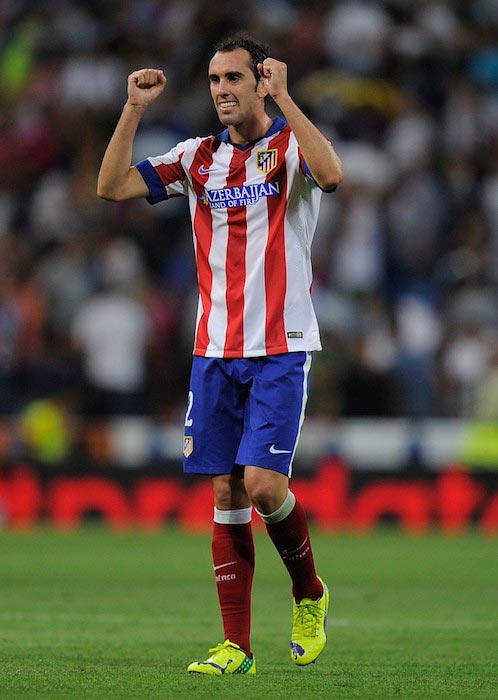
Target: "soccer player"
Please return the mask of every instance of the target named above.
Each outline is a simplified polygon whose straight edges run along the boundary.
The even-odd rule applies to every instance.
[[[209,658],[188,665],[189,672],[215,675],[256,673],[256,666],[250,643],[251,597],[255,558],[251,521],[253,505],[259,514],[291,578],[293,599],[291,658],[299,667],[314,662],[325,646],[329,592],[316,572],[305,511],[289,488],[293,459],[304,417],[312,352],[321,349],[319,331],[310,296],[312,278],[310,252],[322,191],[332,192],[342,179],[342,165],[332,145],[304,114],[287,92],[287,65],[271,57],[265,46],[243,33],[220,42],[209,64],[208,79],[215,110],[225,129],[216,136],[189,138],[164,154],[131,165],[133,140],[144,111],[162,92],[168,80],[160,69],[140,69],[128,76],[128,99],[104,156],[98,179],[98,196],[115,201],[145,196],[151,204],[182,194],[189,198],[199,289],[199,296],[190,387],[185,421],[184,472],[210,475],[214,492],[213,561],[225,641],[211,649]],[[272,119],[265,110],[265,99],[269,94],[284,116]]]

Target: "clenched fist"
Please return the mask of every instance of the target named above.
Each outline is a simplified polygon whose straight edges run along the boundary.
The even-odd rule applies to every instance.
[[[162,70],[158,69],[147,68],[135,71],[128,76],[128,103],[134,106],[145,108],[161,94],[166,84],[167,80]]]
[[[270,57],[268,57],[263,62],[258,64],[258,71],[261,76],[263,84],[266,88],[270,96],[275,99],[286,94],[287,94],[287,65],[284,63]]]

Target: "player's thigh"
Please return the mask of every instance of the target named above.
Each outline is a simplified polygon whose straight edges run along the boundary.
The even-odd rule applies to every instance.
[[[230,375],[228,364],[221,359],[198,357],[194,356],[193,360],[185,421],[184,446],[184,471],[209,475],[230,473],[236,461],[236,456],[243,430],[244,410],[239,392]]]
[[[309,374],[311,363],[311,352],[298,352],[282,355],[269,356],[262,361],[256,372],[248,399],[244,419],[244,431],[236,461],[244,464],[271,469],[290,476],[292,468],[292,463],[298,442],[308,396]]]

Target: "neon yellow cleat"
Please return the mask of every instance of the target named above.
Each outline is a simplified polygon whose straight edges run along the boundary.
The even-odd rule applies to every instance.
[[[222,644],[220,644],[213,648],[209,649],[211,656],[204,661],[196,662],[192,662],[187,669],[189,673],[198,673],[212,675],[237,674],[246,674],[251,675],[256,674],[256,667],[255,658],[249,658],[239,646],[227,640]]]
[[[298,604],[293,600],[293,625],[291,639],[291,657],[293,662],[300,667],[313,663],[323,650],[327,639],[327,616],[329,604],[329,592],[325,583],[320,579],[323,586],[323,593],[320,599],[315,601],[305,598]]]

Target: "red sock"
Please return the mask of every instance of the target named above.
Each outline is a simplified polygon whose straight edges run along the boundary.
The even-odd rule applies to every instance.
[[[292,580],[292,593],[297,603],[303,598],[309,598],[313,600],[320,598],[323,592],[323,587],[316,573],[308,526],[306,514],[300,503],[296,501],[292,510],[284,519],[274,523],[265,523],[268,533],[281,557]]]
[[[213,562],[224,631],[225,638],[239,645],[247,654],[251,656],[250,639],[252,585],[254,572],[255,556],[251,522],[233,524],[214,522],[212,545]],[[232,511],[223,511],[227,513]]]

